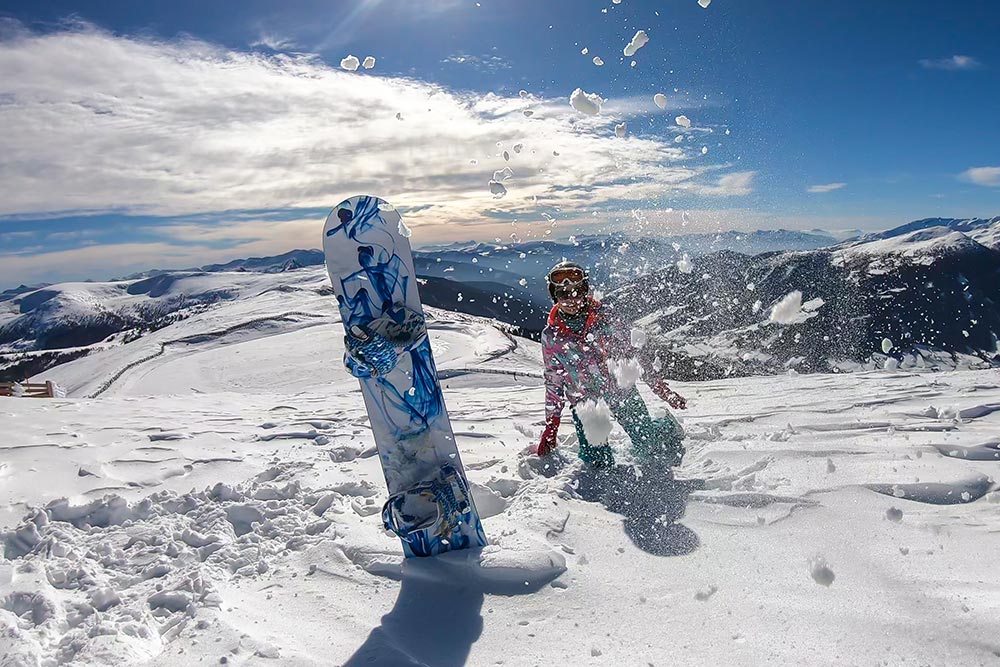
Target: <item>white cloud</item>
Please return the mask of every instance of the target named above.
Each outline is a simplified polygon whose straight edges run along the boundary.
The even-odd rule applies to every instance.
[[[449,56],[442,60],[443,63],[465,65],[481,71],[494,72],[504,69],[510,69],[511,65],[504,58],[494,55],[484,55],[478,56],[465,53],[458,53]]]
[[[839,181],[838,183],[822,184],[809,186],[806,190],[810,193],[825,193],[844,188],[847,184]]]
[[[86,25],[44,35],[8,30],[0,41],[0,71],[4,71],[2,105],[5,132],[0,133],[0,182],[5,183],[0,215],[52,215],[60,212],[107,211],[130,214],[177,215],[235,210],[330,206],[357,192],[379,194],[413,211],[410,222],[444,224],[481,219],[498,211],[527,216],[540,205],[583,210],[613,199],[638,200],[668,195],[673,191],[725,196],[749,192],[748,172],[710,178],[721,166],[688,162],[688,153],[664,140],[634,137],[624,143],[613,137],[614,118],[581,118],[562,101],[457,92],[421,81],[344,72],[310,57],[235,52],[192,39],[169,42],[115,36]],[[521,142],[525,148],[510,161],[517,175],[507,183],[510,193],[500,209],[487,188],[492,171],[505,165],[497,141],[505,148]],[[521,112],[529,107],[539,112],[527,119]]]
[[[756,171],[745,171],[732,173],[721,176],[714,185],[692,185],[687,187],[697,194],[704,195],[729,196],[737,196],[750,194],[753,190],[752,186],[753,180],[756,175]]]
[[[967,70],[980,68],[983,64],[973,57],[964,55],[955,55],[947,58],[937,59],[923,59],[919,61],[921,66],[928,69],[951,70]]]
[[[984,167],[975,167],[967,170],[961,174],[962,178],[978,185],[995,187],[1000,185],[1000,167],[996,166],[988,166]]]

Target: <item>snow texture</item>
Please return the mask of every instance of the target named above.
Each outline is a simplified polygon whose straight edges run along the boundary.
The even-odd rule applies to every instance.
[[[672,523],[625,515],[583,497],[575,431],[565,416],[557,452],[547,462],[523,453],[537,442],[544,402],[539,344],[507,335],[487,319],[428,308],[429,332],[455,434],[491,544],[481,551],[415,563],[403,561],[398,539],[385,533],[377,516],[386,492],[358,384],[341,365],[343,329],[322,266],[275,274],[224,272],[193,277],[207,290],[231,288],[240,294],[126,344],[114,344],[43,374],[67,390],[63,399],[0,398],[0,664],[180,666],[222,664],[486,666],[548,664],[993,664],[1000,592],[991,555],[999,550],[1000,370],[931,372],[920,368],[670,383],[690,401],[683,418],[687,453],[676,477],[703,480]],[[600,403],[577,407],[594,442],[607,438],[620,461],[629,461],[629,439]],[[651,412],[667,408],[640,383]]]

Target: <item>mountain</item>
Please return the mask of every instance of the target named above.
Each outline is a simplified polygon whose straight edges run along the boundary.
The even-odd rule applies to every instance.
[[[750,256],[723,251],[698,258],[689,274],[672,265],[610,293],[607,300],[628,320],[638,320],[652,330],[649,354],[660,355],[676,377],[703,378],[781,372],[789,369],[826,372],[852,369],[877,362],[910,365],[935,365],[941,356],[964,356],[988,365],[1000,362],[1000,249],[980,243],[968,234],[989,240],[1000,228],[1000,217],[987,221],[944,221],[936,226],[922,221],[818,251],[772,253]],[[791,292],[800,291],[804,306],[797,321],[784,325],[770,321],[771,310]],[[883,352],[883,339],[891,342],[888,355]]]
[[[700,378],[762,373],[848,370],[886,361],[881,341],[890,339],[892,359],[901,364],[926,363],[934,354],[962,355],[991,364],[996,358],[1000,292],[1000,219],[930,219],[818,249],[752,254],[723,250],[691,255],[675,241],[614,235],[576,237],[572,243],[533,241],[509,245],[473,242],[413,254],[423,298],[428,306],[496,319],[524,336],[537,337],[550,306],[544,277],[550,266],[568,256],[588,266],[594,286],[625,320],[650,329],[649,353],[659,354],[673,377]],[[134,278],[103,283],[69,283],[19,291],[0,303],[0,379],[18,379],[94,349],[121,344],[223,304],[259,296],[308,292],[327,299],[331,294],[320,251],[295,251],[274,257],[239,260],[188,271],[153,271]],[[805,304],[799,321],[779,325],[768,320],[773,307],[795,290]],[[761,237],[781,242],[829,240],[821,235],[770,232]],[[736,243],[737,233],[712,238]]]

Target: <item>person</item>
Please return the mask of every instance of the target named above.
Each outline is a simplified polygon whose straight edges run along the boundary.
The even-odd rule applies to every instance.
[[[670,413],[660,419],[652,419],[645,404],[635,385],[622,387],[608,365],[637,357],[637,350],[632,346],[630,333],[608,308],[592,296],[587,271],[576,262],[564,261],[555,265],[547,275],[548,288],[553,305],[542,334],[545,390],[545,427],[536,452],[538,456],[547,456],[556,448],[558,430],[564,405],[569,402],[579,442],[579,458],[594,468],[607,468],[614,465],[614,454],[608,442],[590,442],[578,412],[581,402],[603,398],[615,419],[630,437],[632,453],[642,461],[655,461],[668,469],[680,463],[684,453],[682,427]],[[686,400],[668,387],[664,380],[657,378],[647,381],[654,393],[675,409],[686,409]]]

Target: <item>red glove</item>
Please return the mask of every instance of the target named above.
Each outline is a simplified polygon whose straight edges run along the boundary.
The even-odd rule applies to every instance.
[[[670,389],[666,382],[662,380],[656,380],[649,385],[656,395],[672,407],[676,409],[686,409],[686,399],[679,394]]]
[[[545,428],[542,434],[540,442],[536,450],[537,456],[541,457],[549,455],[557,446],[557,433],[561,418],[557,413],[547,418]]]

